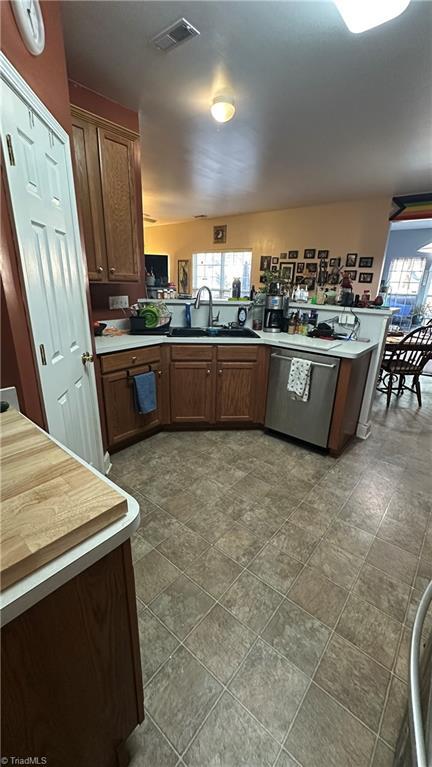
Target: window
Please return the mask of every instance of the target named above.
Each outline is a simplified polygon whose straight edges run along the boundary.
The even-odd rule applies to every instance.
[[[392,294],[407,295],[417,295],[422,281],[426,262],[425,258],[414,257],[416,258],[399,258],[392,260],[388,275],[388,283]]]
[[[248,251],[218,252],[197,253],[193,254],[193,267],[192,284],[194,295],[202,285],[207,285],[212,291],[214,298],[229,298],[232,294],[232,281],[238,277],[241,281],[241,296],[249,296],[250,291],[252,252]]]

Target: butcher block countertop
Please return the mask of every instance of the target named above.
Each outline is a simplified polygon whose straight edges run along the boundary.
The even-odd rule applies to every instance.
[[[1,564],[1,592],[21,581],[43,566],[62,556],[66,552],[126,515],[128,511],[128,495],[117,491],[112,483],[64,448],[16,410],[12,409],[0,414],[1,452],[1,525],[0,542]]]

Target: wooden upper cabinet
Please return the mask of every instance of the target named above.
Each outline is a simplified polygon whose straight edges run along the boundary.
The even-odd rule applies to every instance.
[[[106,238],[108,277],[109,281],[137,281],[139,277],[139,258],[136,207],[136,195],[134,173],[134,143],[111,130],[97,128],[101,168],[102,190]]]
[[[73,142],[76,190],[80,212],[85,244],[89,277],[90,281],[109,282],[135,282],[139,280],[140,251],[138,229],[141,224],[138,213],[139,194],[137,168],[139,164],[139,137],[132,132],[78,108],[72,106]]]
[[[81,223],[83,230],[89,279],[93,281],[106,281],[108,276],[107,269],[104,226],[99,168],[99,160],[96,127],[77,117],[73,117],[72,132],[75,163],[75,177],[76,189],[81,215]]]

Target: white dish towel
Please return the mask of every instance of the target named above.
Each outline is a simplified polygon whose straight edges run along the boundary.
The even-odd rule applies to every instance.
[[[310,360],[298,358],[293,358],[291,362],[288,380],[287,389],[291,394],[293,399],[297,399],[307,403],[309,398],[312,363]]]

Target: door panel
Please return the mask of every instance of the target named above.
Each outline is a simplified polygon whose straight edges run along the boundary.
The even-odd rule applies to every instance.
[[[255,397],[254,393],[257,365],[253,362],[217,362],[216,408],[216,422],[253,422],[255,418]]]
[[[57,135],[43,120],[44,112],[41,107],[41,117],[1,80],[2,108],[2,145],[20,255],[28,309],[49,432],[88,462],[103,470],[103,456],[94,371],[92,365],[83,365],[80,355],[91,350],[90,327],[85,293],[83,268],[71,167],[69,142],[59,125]],[[15,159],[14,165],[10,160],[6,140],[7,134],[11,138]]]
[[[103,215],[101,185],[98,152],[97,134],[96,127],[73,115],[72,135],[73,141],[75,178],[85,245],[89,280],[94,281],[108,281],[106,257],[105,236],[103,224]]]
[[[214,419],[214,364],[210,362],[172,362],[170,369],[171,413],[171,423],[212,423]]]
[[[160,426],[161,422],[161,405],[162,395],[161,386],[162,370],[159,376],[159,368],[154,370],[156,375],[157,397],[157,409],[153,412],[146,414],[137,413],[134,400],[133,383],[133,376],[147,371],[148,367],[141,369],[124,370],[102,376],[109,447],[114,447]]]
[[[136,194],[134,174],[134,145],[132,141],[110,131],[97,127],[98,136],[102,183],[102,192],[106,237],[108,272],[108,279],[114,281],[139,281],[139,257],[136,216]]]

